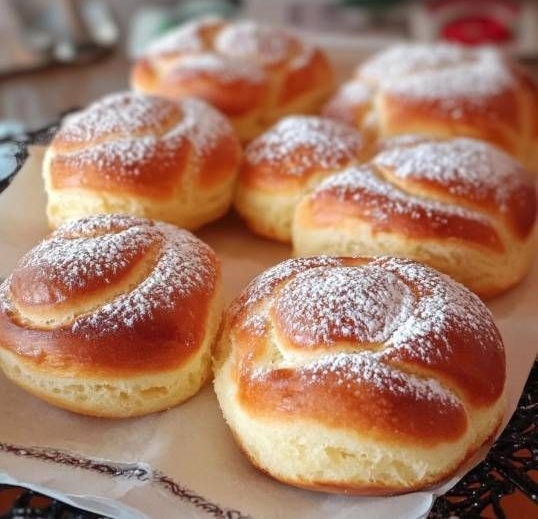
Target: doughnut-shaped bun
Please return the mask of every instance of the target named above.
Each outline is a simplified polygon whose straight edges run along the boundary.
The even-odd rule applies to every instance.
[[[538,173],[538,156],[535,151],[538,145],[538,90],[531,77],[494,48],[471,48],[445,43],[431,45],[411,43],[398,45],[376,55],[357,68],[354,78],[342,86],[324,108],[323,114],[370,132],[381,138],[406,133],[418,133],[437,137],[468,136],[491,142],[517,158],[533,172]]]
[[[123,213],[166,221],[188,229],[194,229],[218,218],[227,212],[231,203],[242,152],[240,143],[228,121],[209,105],[194,99],[175,101],[129,92],[123,92],[104,97],[75,115],[68,117],[55,137],[46,153],[43,171],[48,199],[47,213],[50,225],[54,228],[66,221],[89,215],[103,213]]]
[[[333,81],[332,69],[324,53],[316,47],[306,44],[296,36],[280,28],[261,25],[251,21],[228,22],[217,18],[205,18],[184,25],[153,43],[145,54],[135,65],[132,72],[131,83],[135,90],[175,98],[193,95],[208,101],[229,117],[242,140],[250,140],[278,119],[290,113],[314,113],[331,92]]]
[[[501,293],[520,281],[529,269],[535,254],[536,189],[534,179],[519,163],[503,152],[486,143],[468,138],[458,138],[445,141],[435,141],[405,136],[393,139],[368,165],[350,168],[323,181],[297,206],[293,224],[293,245],[297,255],[390,255],[412,258],[430,265],[448,274],[482,296],[487,297]]]
[[[369,149],[360,132],[354,129],[330,120],[312,116],[288,116],[253,141],[246,147],[234,203],[236,209],[253,231],[263,236],[285,242],[291,241],[291,227],[294,210],[300,199],[325,177],[352,164],[363,161],[367,158]]]
[[[215,388],[223,413],[236,439],[255,466],[286,483],[315,490],[363,494],[391,494],[424,488],[449,476],[485,442],[495,434],[504,412],[505,357],[502,341],[489,312],[477,296],[449,278],[412,260],[388,258],[341,258],[317,257],[288,260],[269,270],[252,282],[229,310],[217,351]]]
[[[194,395],[209,376],[211,350],[221,319],[220,265],[215,253],[205,244],[188,232],[171,225],[128,216],[100,215],[66,223],[24,256],[11,275],[0,287],[0,365],[11,380],[23,388],[54,405],[83,414],[106,417],[124,417],[141,415],[171,407]]]

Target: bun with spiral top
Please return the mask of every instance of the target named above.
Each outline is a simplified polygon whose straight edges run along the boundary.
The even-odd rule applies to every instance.
[[[291,241],[291,227],[294,210],[300,199],[324,178],[349,165],[364,161],[369,156],[369,146],[359,131],[330,120],[312,116],[290,116],[285,118],[254,140],[246,147],[234,202],[235,208],[255,232],[263,236],[285,242]]]
[[[168,221],[184,228],[194,229],[225,214],[229,208],[241,159],[241,147],[233,129],[225,118],[210,106],[198,100],[186,99],[177,102],[136,93],[124,92],[104,97],[77,114],[68,117],[54,138],[45,156],[43,171],[48,198],[47,213],[50,225],[54,228],[66,221],[93,214],[106,213],[122,213]]]
[[[220,265],[214,251],[188,232],[167,224],[129,216],[101,215],[70,222],[57,230],[23,257],[11,275],[0,287],[0,364],[8,378],[26,390],[55,405],[84,414],[107,417],[123,417],[141,415],[174,406],[196,393],[209,375],[211,348],[219,326],[221,314],[220,285]]]
[[[390,255],[412,258],[426,263],[448,274],[482,296],[487,297],[502,293],[520,281],[529,269],[535,254],[536,189],[533,177],[516,161],[503,152],[486,143],[467,138],[436,141],[421,137],[403,136],[386,142],[383,149],[367,166],[351,167],[326,179],[298,204],[293,221],[293,243],[296,254],[305,256],[323,254],[340,255]]]
[[[279,118],[291,113],[314,113],[332,90],[332,70],[324,53],[316,47],[307,44],[288,31],[247,21],[228,22],[217,18],[205,18],[184,25],[153,43],[145,54],[134,66],[131,78],[132,87],[139,91],[161,95],[174,99],[192,95],[208,101],[228,116],[236,128],[241,139],[250,140]]]
[[[363,494],[391,494],[424,488],[449,476],[495,433],[504,413],[505,358],[502,340],[486,307],[474,294],[444,275],[411,260],[388,258],[345,258],[316,257],[289,260],[269,270],[253,281],[228,311],[216,355],[215,388],[223,413],[239,445],[258,468],[286,483],[315,490]]]
[[[493,143],[517,158],[533,172],[538,174],[538,156],[535,151],[538,143],[538,88],[530,76],[497,50],[485,47],[472,49],[454,44],[413,44],[398,44],[374,56],[358,67],[354,77],[339,90],[323,109],[323,114],[367,131],[380,138],[407,133],[418,133],[436,137],[469,136]]]

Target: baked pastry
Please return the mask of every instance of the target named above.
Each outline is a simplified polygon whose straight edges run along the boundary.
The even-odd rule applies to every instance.
[[[210,374],[211,347],[217,333],[221,318],[220,265],[215,253],[205,244],[188,232],[171,225],[129,216],[101,215],[85,218],[65,224],[24,256],[8,279],[0,287],[0,364],[8,378],[23,388],[54,405],[83,414],[106,417],[124,417],[140,415],[172,407],[195,394]]]
[[[191,95],[207,100],[229,117],[242,140],[249,140],[283,116],[292,113],[312,113],[318,110],[331,92],[333,81],[332,69],[324,53],[319,49],[302,41],[299,37],[283,29],[259,24],[251,21],[230,22],[217,18],[205,18],[188,23],[156,40],[135,64],[131,76],[132,87],[139,91],[161,95],[175,99]]]
[[[291,224],[295,208],[300,199],[325,177],[352,164],[366,160],[370,153],[369,146],[359,131],[330,120],[312,116],[288,116],[251,142],[245,149],[243,164],[240,173],[234,203],[236,209],[253,231],[263,236],[285,242],[291,241]]]
[[[293,243],[296,254],[303,256],[323,254],[338,255],[390,255],[413,258],[428,264],[450,275],[485,298],[501,293],[520,281],[529,269],[535,254],[536,189],[533,177],[517,161],[487,143],[467,138],[459,138],[443,141],[428,141],[421,138],[402,137],[393,139],[368,165],[350,168],[325,180],[299,203],[294,215],[293,230]]]
[[[419,133],[437,137],[467,136],[489,141],[516,157],[532,171],[538,174],[538,157],[535,150],[538,144],[538,90],[531,77],[498,51],[492,48],[470,48],[447,43],[427,44],[408,43],[395,46],[374,56],[358,67],[352,80],[343,85],[323,110],[323,114],[367,131],[380,138],[405,133]]]
[[[242,152],[239,141],[228,121],[209,105],[195,99],[186,99],[177,102],[130,92],[123,92],[104,97],[84,110],[68,118],[57,133],[46,153],[43,171],[48,198],[47,213],[50,225],[54,228],[66,221],[88,215],[102,213],[125,213],[166,221],[191,230],[218,218],[227,212],[231,203]]]
[[[359,131],[328,119],[314,116],[295,115],[284,118],[246,146],[234,201],[235,208],[253,231],[263,236],[288,243],[291,239],[291,226],[294,210],[300,199],[324,178],[352,164],[365,161],[371,154],[371,148]]]
[[[283,482],[314,490],[362,494],[391,494],[420,489],[448,477],[483,444],[494,435],[502,419],[504,408],[505,359],[502,341],[488,310],[478,297],[448,277],[411,260],[390,258],[343,258],[317,257],[288,260],[269,270],[253,281],[229,309],[217,351],[215,370],[215,388],[223,413],[237,441],[254,465]]]

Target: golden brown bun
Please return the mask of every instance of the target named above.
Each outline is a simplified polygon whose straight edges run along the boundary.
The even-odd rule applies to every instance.
[[[255,465],[283,482],[315,490],[362,494],[391,494],[424,488],[449,476],[496,432],[504,412],[505,357],[501,337],[485,304],[463,286],[432,269],[410,260],[390,258],[345,258],[315,257],[288,260],[270,269],[254,280],[228,310],[215,359],[215,388],[223,413],[239,444]]]
[[[333,81],[332,69],[324,53],[319,49],[303,42],[296,36],[280,28],[266,26],[250,21],[229,22],[216,18],[206,18],[191,22],[164,36],[151,45],[145,55],[135,63],[131,77],[132,88],[141,91],[176,98],[192,95],[210,102],[230,118],[242,140],[250,140],[279,118],[291,113],[314,113],[331,92]]]
[[[196,394],[210,372],[210,350],[219,326],[221,314],[220,285],[220,265],[214,251],[188,232],[168,224],[127,216],[101,214],[65,224],[24,256],[11,275],[0,287],[0,363],[6,375],[23,388],[55,405],[83,414],[111,417],[135,416],[171,407]]]
[[[488,141],[500,147],[521,161],[532,171],[538,173],[536,127],[538,123],[538,93],[535,85],[530,77],[498,51],[492,48],[471,49],[453,44],[442,43],[431,45],[411,43],[397,45],[373,57],[358,67],[353,79],[341,87],[324,108],[323,114],[370,132],[380,138],[405,133],[418,133],[437,137],[468,136]]]
[[[368,143],[362,137],[361,133],[354,129],[330,120],[312,116],[288,116],[254,140],[246,147],[234,201],[235,208],[253,231],[263,236],[285,242],[291,241],[291,227],[294,210],[300,199],[315,187],[326,176],[358,162],[363,162],[369,155]]]
[[[391,255],[416,259],[447,273],[483,297],[489,297],[503,292],[520,281],[529,269],[535,254],[536,189],[534,179],[517,161],[487,143],[467,138],[459,138],[443,141],[433,141],[420,137],[404,136],[385,143],[385,149],[372,159],[371,163],[362,167],[352,167],[325,180],[297,206],[293,224],[293,245],[297,255]]]
[[[194,99],[175,101],[129,92],[123,92],[104,97],[81,112],[67,118],[46,152],[43,171],[48,199],[47,213],[51,227],[56,227],[66,221],[93,214],[106,213],[122,213],[168,221],[184,228],[194,229],[225,214],[229,208],[241,159],[241,147],[233,129],[227,120],[209,105]]]

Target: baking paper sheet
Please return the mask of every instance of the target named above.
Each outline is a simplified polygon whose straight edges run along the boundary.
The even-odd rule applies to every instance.
[[[452,480],[435,489],[396,497],[359,498],[308,492],[283,485],[256,471],[236,447],[220,413],[211,384],[183,405],[171,410],[136,419],[118,420],[95,419],[76,415],[50,406],[18,389],[0,374],[0,482],[30,486],[76,505],[118,518],[202,518],[213,517],[271,519],[342,519],[353,518],[400,519],[425,517],[435,497],[452,487],[468,468],[484,457],[485,449]],[[41,149],[34,148],[27,163],[9,188],[0,195],[0,276],[6,277],[20,257],[47,233],[44,196],[40,174]],[[537,263],[522,284],[508,294],[489,303],[506,344],[508,379],[507,393],[509,404],[504,424],[514,410],[536,355],[538,331],[538,267]],[[226,298],[230,300],[258,273],[290,255],[290,248],[252,236],[235,217],[229,217],[197,233],[214,248],[222,259]]]

